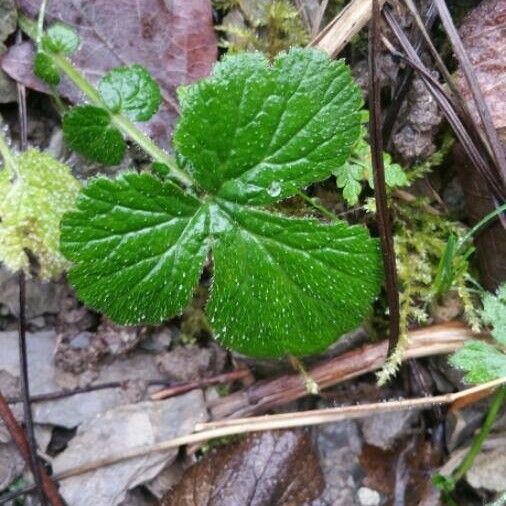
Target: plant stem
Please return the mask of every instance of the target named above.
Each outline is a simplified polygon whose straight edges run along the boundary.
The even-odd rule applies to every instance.
[[[39,10],[39,12],[37,20],[37,27],[36,42],[37,46],[39,46],[41,42],[42,38],[44,21],[45,13],[47,4],[47,0],[42,0]]]
[[[473,441],[471,447],[461,463],[453,474],[452,477],[456,482],[464,476],[471,467],[483,444],[490,432],[498,414],[506,398],[506,386],[501,386],[495,394],[486,416],[486,418],[478,434]]]
[[[163,163],[168,166],[175,177],[181,182],[186,185],[190,185],[192,182],[191,178],[177,166],[176,161],[140,130],[127,118],[119,114],[111,114],[111,119],[113,124],[117,127],[156,161]],[[62,72],[66,74],[79,89],[94,103],[99,107],[103,107],[103,103],[98,92],[80,71],[76,69],[68,59],[62,55],[50,54],[49,56]]]
[[[300,197],[321,213],[323,215],[330,219],[331,221],[335,221],[339,219],[334,213],[318,203],[316,199],[312,198],[307,195],[302,191],[298,191],[297,194]]]
[[[132,122],[127,118],[121,114],[113,113],[109,111],[112,123],[125,135],[134,142],[156,161],[160,162],[168,166],[174,177],[186,186],[191,185],[193,182],[189,175],[178,167],[174,158],[157,145]],[[92,84],[71,62],[68,58],[60,54],[45,52],[51,58],[53,62],[84,94],[92,103],[107,110],[104,105],[98,92]],[[36,39],[34,22],[25,16],[19,15],[19,25],[31,39]]]

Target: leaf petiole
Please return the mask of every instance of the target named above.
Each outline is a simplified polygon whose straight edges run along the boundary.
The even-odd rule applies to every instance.
[[[174,158],[158,146],[131,121],[123,115],[109,111],[112,123],[125,135],[134,142],[157,162],[160,162],[168,166],[173,176],[186,187],[194,183],[188,174],[179,168]],[[103,108],[105,107],[97,90],[87,79],[71,62],[68,58],[61,54],[57,54],[47,51],[47,55],[53,62],[85,95],[92,103]],[[32,39],[37,40],[37,33],[35,23],[24,15],[19,15],[19,24],[23,31]]]

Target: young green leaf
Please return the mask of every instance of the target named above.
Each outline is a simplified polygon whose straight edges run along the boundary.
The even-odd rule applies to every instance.
[[[472,383],[482,383],[506,376],[506,351],[504,347],[506,343],[506,282],[499,287],[496,295],[487,292],[483,298],[483,309],[481,314],[483,322],[492,327],[491,335],[498,343],[498,347],[480,341],[472,340],[465,343],[464,347],[450,357],[450,363],[460,369],[466,371],[465,380]]]
[[[60,274],[67,263],[59,251],[60,222],[64,213],[72,209],[80,187],[78,181],[72,176],[68,167],[58,162],[46,154],[30,149],[15,158],[16,174],[12,174],[6,169],[0,170],[0,261],[13,271],[23,271],[30,274],[30,256],[35,257],[40,269],[39,276],[43,279],[48,279]]]
[[[35,75],[45,82],[50,85],[58,85],[60,81],[60,75],[58,69],[52,60],[49,56],[42,52],[38,52],[35,57],[34,62],[34,71]]]
[[[336,182],[338,187],[343,189],[343,197],[350,206],[356,205],[358,201],[362,188],[361,182],[364,178],[364,168],[349,162],[344,163],[336,173]]]
[[[506,377],[506,354],[489,344],[481,341],[472,340],[465,343],[463,347],[448,359],[454,367],[466,371],[465,380],[470,383],[483,383],[497,379],[502,377]]]
[[[147,121],[154,115],[160,106],[161,98],[160,88],[147,70],[140,65],[135,64],[127,67],[122,67],[116,68],[108,72],[101,80],[99,84],[99,91],[104,104],[114,113],[121,112],[134,121]]]
[[[314,220],[283,217],[250,206],[280,200],[312,181],[328,177],[335,158],[345,157],[359,133],[361,117],[359,93],[343,63],[332,62],[317,51],[296,49],[280,56],[270,68],[261,55],[242,55],[226,58],[210,79],[189,87],[184,94],[183,114],[176,135],[176,144],[181,150],[181,157],[201,189],[208,191],[201,201],[176,188],[173,182],[146,174],[126,173],[111,181],[101,178],[92,181],[83,191],[75,212],[69,214],[62,224],[62,252],[75,263],[69,275],[81,300],[122,323],[158,323],[179,313],[190,298],[209,249],[214,261],[213,283],[207,311],[217,338],[230,347],[257,357],[310,354],[321,350],[360,322],[380,288],[381,266],[377,241],[370,238],[366,229],[341,223],[324,224]]]
[[[68,214],[62,224],[62,253],[76,264],[70,273],[70,279],[75,285],[82,300],[90,306],[104,312],[117,322],[128,324],[140,322],[157,323],[180,312],[187,303],[200,276],[207,249],[207,218],[205,210],[199,207],[199,201],[185,194],[170,182],[163,182],[148,174],[124,173],[114,181],[103,178],[98,178],[90,182],[79,199],[76,211]]]
[[[47,51],[53,53],[61,53],[69,55],[76,51],[79,46],[79,37],[75,31],[69,26],[62,23],[57,23],[48,28],[42,39],[42,48]]]
[[[343,189],[343,197],[350,206],[357,204],[362,188],[361,182],[366,180],[372,190],[374,187],[371,156],[370,146],[362,137],[355,147],[349,160],[337,169],[333,169],[333,173],[336,177],[337,186]],[[388,187],[394,188],[408,185],[408,179],[404,171],[401,166],[393,162],[389,153],[385,152],[383,157],[384,159],[385,181]],[[365,136],[366,131],[362,128],[362,136]]]
[[[111,117],[107,111],[98,107],[87,105],[73,107],[64,115],[63,122],[63,129],[64,139],[68,146],[91,160],[107,165],[116,165],[120,163],[123,158],[126,147],[125,142],[121,133],[111,122]]]
[[[486,293],[483,298],[483,304],[482,319],[485,324],[492,326],[491,336],[498,342],[503,345],[506,345],[506,283],[503,283],[498,289],[496,295],[490,293]]]
[[[183,94],[182,115],[174,136],[175,147],[191,161],[195,177],[204,190],[228,200],[256,205],[270,203],[293,195],[302,187],[329,177],[334,167],[345,162],[360,133],[361,107],[362,103],[361,94],[354,82],[346,65],[341,61],[332,61],[321,51],[304,49],[294,49],[279,55],[270,67],[264,56],[258,53],[247,53],[225,58],[217,64],[211,77],[188,87]]]

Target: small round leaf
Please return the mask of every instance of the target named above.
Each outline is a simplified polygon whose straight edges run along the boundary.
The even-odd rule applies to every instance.
[[[72,108],[63,118],[63,126],[64,140],[69,147],[89,159],[105,165],[116,165],[120,163],[123,158],[126,146],[121,132],[111,123],[111,119],[109,113],[102,108],[89,105],[85,105]]]
[[[49,56],[42,52],[38,52],[35,57],[34,64],[34,71],[35,75],[48,84],[55,86],[59,84],[60,80],[60,75],[58,69]]]
[[[119,67],[108,72],[102,79],[99,84],[99,91],[105,105],[113,112],[121,112],[134,121],[147,121],[155,114],[159,107],[161,100],[161,95],[159,86],[146,69],[139,65],[135,64],[127,67]]]
[[[55,53],[72,54],[78,47],[80,42],[79,37],[75,31],[70,27],[61,23],[57,23],[48,28],[42,40],[42,47],[49,52]]]

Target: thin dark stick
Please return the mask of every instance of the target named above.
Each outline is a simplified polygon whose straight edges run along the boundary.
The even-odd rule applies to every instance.
[[[414,77],[414,69],[409,67],[402,73],[400,82],[396,88],[391,104],[388,109],[383,122],[383,137],[385,140],[385,144],[388,145],[399,111],[405,100]],[[435,11],[432,2],[427,11],[425,24],[424,26],[429,30],[431,29],[436,18]],[[414,46],[417,53],[421,52],[424,48],[426,44],[423,34],[420,34]]]
[[[0,416],[21,454],[24,460],[28,463],[30,463],[30,447],[24,431],[15,418],[4,397],[0,391]],[[43,489],[52,506],[64,506],[63,502],[60,497],[55,484],[42,467],[37,463],[40,473]]]
[[[20,382],[24,420],[30,454],[29,462],[30,466],[42,505],[46,505],[47,503],[45,495],[43,491],[42,480],[40,474],[40,468],[38,464],[37,451],[37,444],[35,438],[32,414],[31,412],[28,371],[27,355],[26,336],[26,281],[24,272],[20,272],[18,276],[19,290],[19,315],[18,340],[20,367]]]
[[[23,413],[29,446],[30,454],[29,462],[42,506],[47,504],[46,498],[44,492],[37,455],[37,444],[35,438],[30,402],[26,339],[26,284],[25,273],[21,271],[18,276],[19,292],[19,312],[18,343],[20,366],[20,383],[23,406]],[[17,87],[18,97],[18,110],[20,126],[20,147],[21,151],[25,150],[27,146],[27,119],[26,96],[26,90],[23,85],[18,83]],[[18,30],[17,37],[19,42],[21,39],[21,32]]]
[[[466,78],[478,111],[483,127],[485,131],[494,156],[496,165],[504,187],[506,188],[506,158],[493,123],[491,114],[483,95],[471,62],[446,5],[444,0],[434,0],[437,9],[441,20],[454,51],[455,55]]]
[[[382,250],[383,261],[386,277],[386,289],[389,312],[389,337],[388,356],[390,356],[397,346],[399,338],[399,296],[394,247],[387,200],[383,159],[383,145],[382,132],[380,76],[377,54],[381,47],[380,32],[380,5],[378,0],[373,0],[373,4],[371,28],[369,36],[369,67],[370,71],[369,88],[370,130],[370,139],[374,182],[377,212],[377,220]]]
[[[205,378],[201,380],[192,382],[181,382],[170,380],[150,380],[146,382],[147,386],[164,386],[171,389],[170,396],[174,396],[188,391],[221,383],[226,383],[251,376],[251,372],[247,369],[237,369],[232,371]],[[117,381],[97,384],[70,390],[65,390],[52,392],[31,396],[30,401],[34,403],[60,399],[83,393],[88,393],[100,390],[118,388],[124,388],[126,383]],[[8,397],[6,401],[10,404],[18,403],[22,400],[18,397]],[[153,394],[153,398],[158,398],[160,392]]]

